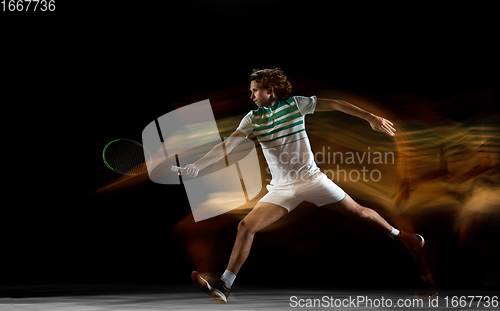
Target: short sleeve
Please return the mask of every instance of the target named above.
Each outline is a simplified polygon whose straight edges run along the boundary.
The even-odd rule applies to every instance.
[[[239,125],[237,129],[237,130],[242,132],[247,136],[253,132],[252,119],[252,112],[249,112],[248,114],[244,116]]]
[[[307,97],[301,96],[294,96],[293,99],[295,103],[296,103],[299,110],[302,115],[311,114],[313,114],[315,109],[317,100],[316,96]]]

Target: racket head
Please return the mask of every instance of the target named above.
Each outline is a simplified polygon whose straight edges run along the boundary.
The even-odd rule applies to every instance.
[[[146,160],[150,160],[147,150],[138,142],[128,139],[116,139],[106,144],[103,150],[102,156],[105,164],[109,169],[117,173],[125,175],[138,175],[147,171]]]

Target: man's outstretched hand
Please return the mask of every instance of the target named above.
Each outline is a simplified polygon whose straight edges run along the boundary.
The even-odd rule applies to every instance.
[[[189,164],[185,166],[186,171],[186,175],[191,178],[195,178],[198,174],[200,170],[200,168],[199,170],[195,164]]]
[[[373,130],[385,133],[389,135],[390,136],[394,136],[395,134],[396,129],[393,127],[393,123],[390,121],[384,118],[378,116],[374,116],[369,122]]]

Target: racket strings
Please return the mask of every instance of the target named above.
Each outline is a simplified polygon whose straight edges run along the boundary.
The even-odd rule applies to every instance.
[[[132,142],[128,141],[120,140],[109,145],[106,151],[106,160],[110,167],[111,167],[116,171],[124,174],[128,174],[135,175],[143,172],[146,168],[145,160],[144,156],[144,152],[141,146]]]

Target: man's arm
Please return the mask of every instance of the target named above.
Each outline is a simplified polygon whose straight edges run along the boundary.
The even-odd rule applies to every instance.
[[[198,175],[199,171],[212,164],[220,160],[226,155],[228,154],[246,138],[245,134],[239,130],[235,130],[225,141],[220,143],[215,146],[204,156],[194,163],[186,166],[187,176],[193,178]]]
[[[392,122],[386,119],[364,110],[352,104],[345,101],[340,100],[328,99],[322,99],[318,98],[316,106],[315,111],[340,111],[360,118],[365,120],[369,123],[373,130],[385,133],[391,136],[394,136],[396,130],[393,126]]]

